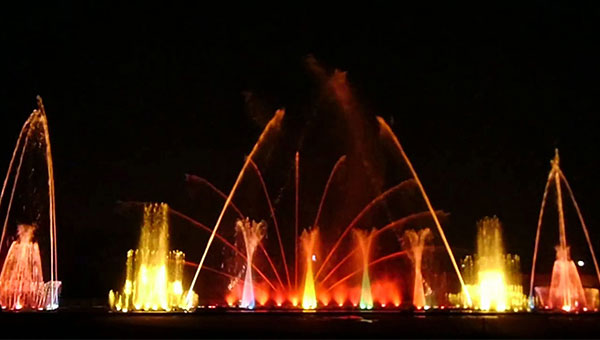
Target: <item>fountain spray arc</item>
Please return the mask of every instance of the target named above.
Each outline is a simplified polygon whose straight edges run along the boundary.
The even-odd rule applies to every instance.
[[[37,100],[38,108],[33,111],[24,124],[18,137],[0,194],[0,207],[4,213],[2,234],[0,238],[0,252],[3,252],[4,239],[13,236],[16,240],[12,242],[4,259],[0,279],[0,306],[6,310],[53,310],[58,308],[61,283],[58,279],[56,234],[55,189],[52,156],[47,118],[42,99],[38,95]],[[35,185],[33,178],[34,173],[38,173],[33,164],[36,150],[43,154],[42,161],[44,169],[39,173],[48,175],[39,186],[47,185],[48,199],[47,221],[39,212],[46,203],[44,198],[37,199],[25,187],[25,193],[20,191],[22,186]],[[37,239],[45,231],[37,228],[47,223],[49,234],[49,271],[50,281],[45,283],[43,277],[43,264]],[[21,202],[23,208],[16,211],[13,207],[16,196],[32,195],[28,201]],[[15,224],[17,219],[26,222],[18,225],[15,232],[11,234],[8,230],[9,224]],[[26,216],[18,214],[34,209],[39,213]],[[8,199],[5,195],[10,184],[11,188]],[[23,168],[26,163],[31,164],[32,168]],[[44,189],[35,187],[32,192]]]
[[[273,118],[269,122],[263,131],[257,142],[248,156],[227,198],[215,225],[212,231],[204,251],[189,289],[188,301],[191,301],[193,297],[192,292],[201,270],[211,245],[216,235],[224,215],[231,203],[233,197],[246,171],[252,160],[252,158],[267,137],[268,133],[275,129],[278,129],[284,116],[285,112],[284,110],[277,110]]]
[[[284,112],[279,110],[264,129],[245,162],[228,194],[224,193],[210,185],[225,201],[213,228],[205,228],[210,234],[192,282],[194,286],[214,240],[224,241],[223,226],[227,209],[232,208],[242,220],[247,217],[235,204],[237,193],[244,185],[250,171],[254,171],[258,186],[250,186],[250,190],[263,190],[270,216],[260,218],[272,220],[274,236],[259,243],[258,262],[252,264],[253,272],[259,274],[268,286],[266,304],[256,300],[261,307],[275,306],[286,308],[326,308],[333,299],[338,307],[349,306],[359,307],[360,294],[365,292],[362,306],[370,307],[371,302],[366,293],[370,290],[374,306],[384,308],[389,302],[399,308],[400,303],[399,278],[392,267],[395,259],[407,256],[407,252],[391,250],[398,246],[388,242],[380,249],[378,241],[373,249],[386,255],[371,260],[367,250],[357,267],[349,260],[362,250],[348,238],[354,229],[364,229],[368,223],[373,227],[385,225],[376,232],[406,227],[414,219],[432,217],[443,243],[456,270],[456,263],[437,216],[414,169],[388,125],[380,118],[367,117],[354,98],[344,72],[335,71],[331,75],[312,59],[308,58],[308,67],[322,86],[323,98],[319,100],[317,111],[327,110],[328,115],[313,115],[316,123],[301,127],[305,120],[291,118],[283,124]],[[322,193],[321,200],[300,208],[300,154],[309,156],[302,161],[302,169],[318,169],[337,158],[322,191],[318,189],[324,179],[317,176],[302,177],[303,188],[312,195]],[[293,209],[289,206],[281,210],[293,222],[293,229],[282,229],[293,242],[293,260],[289,261],[282,241],[273,204],[291,203],[292,186],[295,199]],[[269,167],[270,185],[281,185],[277,199],[271,200],[268,187],[256,162],[293,168],[293,184],[287,181],[291,178]],[[316,243],[325,245],[322,259],[314,253],[304,257],[301,233],[318,227],[321,232]],[[419,195],[417,204],[393,211],[387,205],[401,203],[415,193]],[[372,289],[360,289],[352,279],[366,273]],[[235,289],[236,293],[227,294],[227,305],[232,306],[242,291]],[[277,244],[281,255],[280,261],[273,261],[271,252]],[[247,256],[235,246],[225,244],[246,260]],[[230,291],[238,282],[239,278],[233,278],[229,286]],[[271,266],[260,274],[257,266]],[[318,126],[328,127],[326,131],[313,130]],[[266,210],[254,210],[253,214],[264,214]],[[307,217],[316,221],[311,224],[306,223]],[[261,290],[255,281],[255,294]],[[423,212],[422,200],[428,207]],[[377,273],[377,280],[368,277]],[[336,173],[347,178],[334,177]],[[388,162],[390,155],[395,161]],[[316,215],[304,216],[313,213],[314,207]],[[221,272],[231,280],[231,276]]]
[[[426,192],[416,172],[398,139],[390,127],[383,118],[377,117],[380,128],[383,135],[387,135],[393,142],[399,152],[409,168],[413,178],[417,184],[429,211],[434,221],[439,234],[447,251],[457,276],[461,285],[462,290],[465,294],[469,306],[472,305],[472,301],[462,276],[455,258],[448,241],[447,240],[440,222]]]
[[[535,308],[534,286],[535,278],[535,270],[543,215],[549,188],[553,183],[556,190],[556,198],[558,214],[559,238],[559,243],[556,247],[556,258],[553,268],[551,282],[546,299],[541,299],[540,303],[544,308],[555,309],[561,309],[568,312],[581,309],[588,310],[585,292],[575,265],[570,256],[570,250],[567,244],[562,195],[562,183],[566,187],[580,221],[593,261],[599,283],[600,283],[600,271],[587,228],[580,210],[570,186],[560,167],[559,149],[555,149],[555,156],[551,162],[551,168],[545,188],[538,220],[531,273],[529,295],[530,307]]]

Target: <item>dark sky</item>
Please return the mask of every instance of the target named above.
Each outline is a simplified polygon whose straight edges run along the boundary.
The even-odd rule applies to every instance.
[[[5,170],[20,126],[34,107],[37,93],[43,96],[49,118],[56,171],[60,272],[64,281],[80,279],[63,293],[72,297],[102,297],[119,283],[109,263],[122,265],[126,250],[133,245],[117,240],[124,225],[115,226],[117,200],[185,202],[184,173],[195,173],[211,179],[217,186],[228,190],[262,128],[248,114],[242,92],[253,91],[272,109],[291,105],[306,82],[305,57],[311,54],[327,67],[344,70],[364,108],[389,120],[422,179],[435,207],[452,213],[446,229],[452,245],[467,252],[474,248],[476,220],[496,213],[504,223],[507,248],[522,255],[526,272],[529,266],[541,196],[555,146],[561,149],[563,169],[577,196],[596,247],[600,248],[599,214],[597,208],[599,77],[599,7],[593,2],[502,2],[496,5],[454,7],[450,6],[362,6],[353,8],[346,4],[326,8],[317,3],[275,8],[231,5],[214,9],[202,3],[120,5],[89,1],[4,7],[0,19],[0,168]],[[570,233],[581,233],[574,219]],[[131,235],[136,235],[137,225],[131,225]]]

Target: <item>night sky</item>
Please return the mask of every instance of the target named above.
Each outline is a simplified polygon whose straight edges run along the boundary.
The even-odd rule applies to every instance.
[[[235,5],[213,8],[202,3],[120,5],[89,1],[40,5],[28,3],[19,8],[4,7],[0,16],[0,169],[6,170],[20,127],[34,107],[37,93],[43,97],[49,120],[55,167],[60,275],[65,284],[64,297],[104,297],[109,289],[118,287],[126,250],[134,245],[139,225],[124,223],[116,204],[118,200],[165,201],[179,207],[186,203],[185,173],[203,175],[221,188],[228,190],[266,122],[250,114],[243,95],[247,90],[260,97],[269,117],[278,108],[297,105],[307,81],[306,56],[311,55],[328,68],[347,71],[350,83],[364,108],[390,122],[421,178],[434,206],[452,214],[444,228],[452,244],[462,255],[474,249],[476,221],[486,215],[497,215],[503,222],[508,250],[522,255],[524,272],[529,269],[540,202],[555,146],[561,149],[562,167],[575,192],[596,246],[600,250],[600,215],[597,211],[599,123],[600,7],[592,2],[506,2],[492,6],[396,6],[392,8],[342,5],[326,7],[319,3],[263,8]],[[570,219],[567,227],[570,234],[582,234],[576,220]],[[571,245],[584,255],[585,245],[574,239]]]

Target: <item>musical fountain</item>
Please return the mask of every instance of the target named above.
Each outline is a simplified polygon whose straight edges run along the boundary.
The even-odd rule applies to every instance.
[[[3,310],[22,311],[54,310],[58,308],[61,283],[58,279],[54,182],[53,166],[48,123],[42,99],[38,95],[37,100],[38,108],[33,111],[24,124],[19,134],[0,194],[0,214],[3,218],[3,227],[0,239],[0,257],[2,261],[2,269],[0,273],[0,305]],[[44,277],[50,277],[49,282],[44,282]]]
[[[243,308],[294,308],[311,309],[334,308],[356,308],[365,309],[407,306],[427,307],[431,304],[446,305],[442,294],[427,293],[432,302],[426,302],[425,289],[436,291],[440,287],[429,287],[447,280],[425,280],[425,276],[441,274],[426,272],[420,267],[424,248],[429,249],[439,268],[455,277],[460,288],[465,286],[439,219],[446,215],[434,209],[416,172],[392,130],[382,118],[366,115],[354,98],[344,72],[328,73],[309,57],[308,65],[319,82],[324,95],[318,106],[319,114],[300,119],[281,110],[276,111],[247,157],[229,193],[224,193],[205,179],[191,175],[186,176],[190,184],[200,184],[225,200],[212,229],[186,215],[186,220],[209,233],[196,268],[189,292],[199,283],[204,287],[223,287],[222,297],[207,297],[206,305],[220,305],[227,301],[227,306]],[[245,260],[244,269],[228,268],[228,256]],[[236,230],[244,235],[245,250],[234,241]],[[402,233],[409,228],[422,230],[402,237],[381,237]],[[224,248],[211,252],[215,239]],[[252,301],[255,295],[263,295],[262,301]],[[325,131],[314,130],[315,125],[325,127]],[[320,197],[320,199],[305,201],[305,197]],[[331,168],[326,177],[321,169]],[[434,241],[432,245],[425,247],[425,241]],[[250,220],[262,221],[259,226]]]
[[[598,289],[592,288],[584,288],[582,284],[581,279],[574,262],[570,256],[570,248],[567,242],[562,189],[562,184],[564,184],[574,206],[584,233],[594,265],[599,284],[600,282],[600,271],[587,227],[570,185],[560,167],[560,161],[558,149],[556,149],[554,158],[551,162],[551,169],[549,173],[544,192],[538,220],[531,273],[529,295],[529,302],[531,309],[536,308],[556,310],[561,310],[566,312],[596,310],[598,309]],[[553,266],[550,286],[535,287],[535,270],[543,216],[549,189],[553,185],[555,189],[558,215],[559,243],[555,248],[556,252],[556,259]]]

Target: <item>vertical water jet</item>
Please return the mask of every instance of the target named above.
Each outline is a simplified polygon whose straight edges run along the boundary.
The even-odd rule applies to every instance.
[[[122,312],[135,311],[170,311],[179,310],[186,311],[193,310],[198,302],[198,296],[194,293],[183,292],[183,270],[185,262],[185,253],[175,250],[169,251],[169,234],[168,205],[164,203],[144,204],[141,234],[138,249],[127,251],[126,270],[126,278],[122,292],[109,291],[109,304],[111,309]],[[190,301],[186,296],[193,296]]]
[[[477,252],[472,256],[467,256],[462,262],[463,274],[467,283],[467,288],[471,294],[472,304],[468,304],[465,297],[460,294],[456,296],[450,295],[452,304],[467,306],[484,311],[495,311],[499,312],[510,311],[518,311],[524,309],[526,304],[526,299],[521,281],[520,266],[520,259],[518,255],[506,254],[502,236],[502,225],[496,215],[494,217],[485,217],[477,222],[477,242],[476,246]]]
[[[586,302],[584,290],[576,267],[570,256],[570,249],[567,244],[565,226],[560,173],[558,149],[556,150],[555,157],[552,162],[552,166],[553,178],[556,190],[556,198],[558,213],[559,235],[559,244],[556,248],[556,259],[553,266],[551,282],[549,292],[548,307],[569,311],[572,309],[579,309],[587,306]]]
[[[414,275],[413,284],[413,305],[417,308],[424,308],[426,305],[426,301],[424,287],[424,279],[422,273],[422,260],[425,244],[432,236],[429,228],[425,228],[417,231],[411,229],[404,232],[402,239],[403,247],[407,250],[409,259],[410,259],[413,265],[413,271]]]
[[[354,229],[354,233],[359,247],[361,251],[362,277],[359,307],[362,309],[373,309],[373,299],[369,274],[370,255],[372,242],[376,233],[376,229],[372,229],[371,231],[366,231],[358,229]]]
[[[253,309],[255,306],[255,298],[252,274],[252,262],[255,250],[258,244],[259,244],[266,233],[266,223],[263,221],[257,223],[246,218],[245,220],[236,220],[236,231],[241,232],[243,236],[246,250],[246,264],[245,277],[241,305],[239,305],[243,308]]]
[[[312,229],[303,231],[301,237],[301,242],[303,246],[305,262],[305,276],[302,303],[303,309],[313,309],[317,308],[317,301],[314,278],[313,271],[313,262],[316,262],[316,258],[315,249],[319,231],[318,227],[313,227]]]
[[[597,296],[598,290],[590,288],[584,288],[575,264],[570,256],[570,248],[567,242],[566,229],[562,196],[562,184],[564,183],[575,207],[578,216],[593,260],[597,276],[600,281],[600,272],[587,229],[580,210],[573,193],[560,167],[560,160],[557,148],[554,157],[551,161],[551,169],[546,183],[538,220],[531,273],[529,296],[530,305],[531,309],[539,306],[544,308],[561,310],[569,312],[597,308],[597,299],[593,298],[588,301],[587,296]],[[556,196],[556,205],[558,213],[559,243],[555,248],[556,256],[552,272],[550,287],[535,287],[535,297],[534,294],[535,272],[543,216],[549,190],[552,184],[555,188]]]

